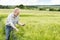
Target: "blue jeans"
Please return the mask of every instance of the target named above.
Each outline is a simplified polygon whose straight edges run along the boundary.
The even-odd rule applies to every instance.
[[[12,36],[14,37],[14,35],[13,28],[10,26],[6,25],[6,40],[10,40],[10,36],[11,30],[13,32]],[[15,37],[14,40],[16,40]]]

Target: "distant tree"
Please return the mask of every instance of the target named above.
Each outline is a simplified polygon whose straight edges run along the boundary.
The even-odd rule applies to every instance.
[[[22,9],[24,9],[24,5],[22,4],[18,6],[15,6]]]
[[[46,10],[46,8],[39,8],[39,10]]]
[[[50,8],[49,11],[55,11],[55,9],[54,8]]]
[[[37,6],[25,6],[27,10],[28,9],[33,9],[31,10],[36,9],[37,9]]]
[[[60,8],[57,10],[60,11]]]
[[[1,4],[0,7],[1,8],[3,8]]]

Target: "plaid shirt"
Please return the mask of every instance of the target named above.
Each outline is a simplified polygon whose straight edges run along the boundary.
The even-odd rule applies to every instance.
[[[16,17],[15,18],[14,13],[11,13],[10,16],[9,14],[6,22],[6,25],[10,25],[11,26],[10,24],[12,23],[15,27],[15,24],[18,24],[19,17],[18,16]]]

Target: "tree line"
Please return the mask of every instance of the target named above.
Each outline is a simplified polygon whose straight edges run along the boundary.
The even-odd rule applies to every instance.
[[[33,9],[31,10],[38,9],[40,11],[60,11],[60,6],[58,7],[52,7],[54,6],[48,7],[49,6],[46,7],[42,6],[44,7],[36,6],[26,6],[22,4],[21,5],[11,6],[6,6],[0,5],[0,9],[15,9],[13,8],[17,7],[21,9]]]
[[[22,3],[21,5],[11,6],[6,6],[0,5],[0,9],[12,9],[16,7],[20,8],[21,9],[36,9],[38,7],[36,6],[24,6]]]

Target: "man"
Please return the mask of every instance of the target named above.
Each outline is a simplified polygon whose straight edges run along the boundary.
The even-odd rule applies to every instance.
[[[22,26],[26,25],[25,24],[19,23],[19,15],[18,17],[20,9],[19,8],[15,8],[13,12],[9,15],[8,16],[6,24],[6,40],[11,40],[9,39],[10,37],[10,32],[13,30],[19,31],[18,28],[15,27],[16,24],[18,24]]]

